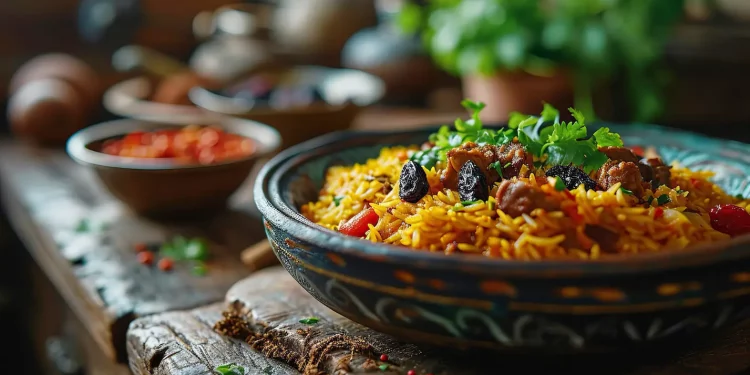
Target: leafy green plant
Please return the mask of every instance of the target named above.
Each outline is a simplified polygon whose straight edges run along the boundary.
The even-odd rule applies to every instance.
[[[437,64],[447,71],[459,75],[491,75],[501,71],[522,71],[541,76],[550,75],[561,69],[572,73],[576,97],[575,106],[588,118],[594,118],[591,89],[595,83],[619,73],[626,77],[635,119],[650,120],[659,114],[663,107],[661,91],[665,76],[660,64],[663,48],[674,27],[682,18],[685,0],[430,0],[424,7],[411,2],[403,7],[397,20],[402,30],[411,33],[421,33],[425,44]]]

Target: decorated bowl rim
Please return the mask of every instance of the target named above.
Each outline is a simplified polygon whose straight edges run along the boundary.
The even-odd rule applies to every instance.
[[[394,245],[375,243],[362,239],[350,237],[318,225],[302,216],[297,209],[288,205],[283,198],[281,179],[296,167],[308,161],[341,150],[335,145],[358,140],[364,145],[376,143],[384,136],[405,137],[412,135],[427,134],[435,131],[438,127],[427,127],[416,130],[382,131],[345,130],[327,134],[302,143],[283,151],[268,162],[260,171],[254,187],[254,198],[263,218],[303,241],[324,249],[364,258],[375,258],[379,261],[397,263],[426,261],[432,269],[449,269],[462,268],[499,275],[537,277],[541,271],[545,276],[591,276],[607,274],[629,274],[643,272],[656,272],[689,267],[696,267],[748,257],[750,252],[744,248],[750,243],[750,234],[719,242],[694,245],[687,250],[667,251],[629,256],[604,256],[594,260],[576,259],[546,259],[530,261],[509,260],[466,254],[452,254],[448,257],[441,252],[417,251]],[[699,137],[702,144],[714,144],[743,151],[748,157],[742,161],[750,164],[750,145],[735,141],[712,138],[695,133],[657,125],[637,123],[624,124],[602,123],[589,126],[595,128],[606,126],[616,129],[625,126],[631,129],[655,130],[669,133],[675,137]]]

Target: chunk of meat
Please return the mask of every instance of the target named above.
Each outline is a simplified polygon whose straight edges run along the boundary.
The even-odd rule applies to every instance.
[[[669,186],[671,178],[671,166],[667,166],[660,158],[657,157],[653,158],[645,158],[641,160],[641,164],[646,164],[650,166],[653,171],[653,175],[651,179],[646,180],[651,181],[654,189],[661,185],[665,185]]]
[[[624,147],[606,146],[608,147],[599,147],[598,150],[606,155],[609,159],[614,160],[618,160],[628,162],[638,163],[640,159],[632,150]]]
[[[497,153],[499,162],[502,167],[502,174],[504,179],[510,179],[514,177],[528,177],[533,169],[533,155],[525,149],[525,147],[519,143],[510,143],[499,146]]]
[[[497,160],[496,147],[491,145],[479,146],[473,142],[467,142],[462,145],[447,152],[447,165],[441,177],[441,181],[445,187],[455,191],[458,187],[458,178],[459,172],[465,163],[470,160],[474,162],[485,175],[487,183],[490,185],[499,179],[499,175],[495,169],[488,166]]]
[[[480,146],[472,142],[467,142],[462,145],[447,152],[448,163],[441,177],[441,181],[446,188],[456,190],[458,183],[458,174],[465,163],[469,160],[473,161],[483,172],[489,185],[499,180],[500,176],[495,168],[489,166],[497,161],[502,170],[502,177],[508,179],[515,177],[528,177],[533,169],[533,156],[520,143],[512,143],[499,146],[489,145]]]
[[[644,192],[643,183],[643,179],[637,164],[632,162],[609,160],[596,173],[596,181],[604,190],[608,189],[617,183],[621,183],[621,187],[630,191],[637,197],[641,197]]]
[[[603,153],[611,160],[629,162],[636,164],[641,174],[642,180],[651,182],[650,181],[655,177],[651,166],[647,163],[642,163],[640,159],[630,148],[609,146],[607,147],[600,147],[599,151]]]
[[[559,202],[548,196],[537,186],[533,186],[522,181],[515,180],[504,180],[499,186],[496,195],[499,209],[512,217],[516,217],[523,214],[527,214],[537,208],[543,209],[547,211],[554,211],[559,209]]]
[[[587,225],[584,229],[585,235],[598,243],[602,252],[609,253],[616,253],[616,244],[619,239],[619,234],[616,232],[600,225]]]

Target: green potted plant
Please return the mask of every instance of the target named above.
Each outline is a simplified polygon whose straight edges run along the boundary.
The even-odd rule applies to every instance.
[[[465,97],[489,103],[485,116],[487,120],[505,120],[511,111],[536,112],[544,100],[556,105],[567,105],[566,98],[573,97],[575,106],[588,118],[595,118],[592,93],[596,85],[616,76],[623,77],[627,84],[633,118],[644,121],[652,119],[662,111],[660,88],[664,81],[664,73],[660,68],[662,50],[672,31],[684,15],[684,0],[431,0],[427,6],[410,5],[402,8],[398,21],[403,31],[420,34],[434,61],[443,69],[462,78]]]

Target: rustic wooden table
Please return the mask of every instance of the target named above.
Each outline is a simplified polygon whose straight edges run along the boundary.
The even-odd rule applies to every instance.
[[[553,358],[545,357],[543,361],[533,357],[492,355],[448,355],[442,350],[405,344],[356,324],[333,312],[312,298],[278,265],[253,274],[230,289],[224,304],[215,304],[188,311],[159,314],[136,320],[131,326],[127,338],[130,368],[136,375],[178,375],[209,374],[219,366],[234,362],[243,367],[246,375],[264,374],[305,375],[323,373],[338,375],[375,373],[401,375],[414,368],[418,375],[468,375],[505,374],[544,375],[561,373],[623,375],[737,375],[750,373],[750,324],[744,324],[708,342],[689,347],[646,353],[618,353],[606,356]],[[237,312],[237,317],[220,326],[215,326],[224,311]],[[301,324],[300,320],[313,316],[320,320],[312,325]],[[388,354],[388,362],[379,361],[380,354]],[[234,334],[234,339],[221,334],[217,330]]]
[[[134,216],[108,193],[90,169],[76,164],[61,150],[39,149],[8,138],[0,140],[0,187],[4,209],[11,225],[38,265],[35,271],[37,310],[45,312],[37,317],[37,338],[39,351],[49,349],[48,336],[60,334],[53,343],[74,343],[69,349],[53,345],[56,352],[66,349],[74,359],[78,357],[87,373],[104,374],[127,373],[125,343],[127,326],[136,318],[153,314],[193,308],[221,301],[228,288],[251,272],[240,260],[240,251],[266,237],[252,203],[251,190],[253,179],[249,179],[233,198],[232,209],[219,216],[207,220],[178,223],[158,223]],[[159,243],[176,234],[187,236],[203,236],[211,242],[211,259],[208,263],[208,273],[205,277],[194,276],[186,265],[178,265],[174,271],[167,273],[137,263],[134,245],[138,243]],[[418,110],[389,111],[376,109],[360,117],[354,127],[369,129],[380,129],[438,123],[451,122],[457,113],[443,114]],[[68,372],[58,368],[57,372]]]
[[[72,311],[73,327],[87,362],[96,360],[98,369],[86,369],[91,373],[105,373],[126,372],[126,367],[118,364],[126,363],[125,336],[128,325],[134,318],[151,314],[197,307],[221,300],[229,287],[250,272],[238,261],[241,250],[264,238],[262,226],[250,211],[248,186],[238,193],[234,207],[246,207],[245,211],[236,208],[209,220],[186,223],[156,223],[134,216],[107,193],[90,170],[76,164],[61,150],[39,150],[14,141],[5,140],[0,143],[0,178],[3,204],[11,224],[41,269],[64,301],[64,307]],[[187,236],[201,236],[209,239],[211,256],[206,276],[196,276],[186,264],[177,264],[172,272],[166,272],[138,263],[134,247],[137,243],[158,244],[176,234]],[[65,313],[49,311],[51,316]]]

